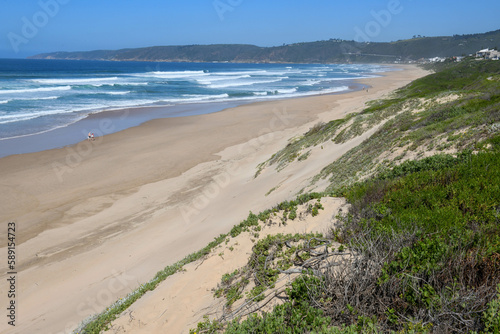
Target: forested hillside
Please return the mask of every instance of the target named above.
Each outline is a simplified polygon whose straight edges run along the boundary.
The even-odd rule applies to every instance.
[[[273,47],[260,47],[252,45],[231,44],[211,45],[159,46],[133,49],[88,51],[80,52],[58,52],[36,55],[29,58],[36,59],[107,60],[112,61],[158,61],[181,62],[262,62],[317,63],[375,62],[414,61],[424,58],[468,55],[485,48],[492,48],[500,46],[500,30],[481,34],[461,35],[438,37],[416,37],[411,39],[385,43],[359,42],[335,39],[324,41],[291,44]]]

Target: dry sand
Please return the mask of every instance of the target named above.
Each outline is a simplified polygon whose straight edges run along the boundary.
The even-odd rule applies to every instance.
[[[279,173],[269,167],[255,180],[256,166],[286,145],[289,138],[302,134],[320,120],[328,121],[362,109],[367,101],[379,98],[427,73],[411,65],[400,71],[386,73],[385,77],[362,80],[373,87],[368,92],[364,91],[251,104],[207,115],[150,121],[140,126],[100,138],[94,142],[82,142],[72,147],[0,158],[0,218],[6,231],[7,222],[15,222],[17,227],[18,315],[15,329],[7,325],[5,320],[0,323],[0,333],[69,333],[83,319],[102,310],[154,276],[156,272],[204,246],[216,236],[227,231],[247,216],[249,211],[258,212],[296,195],[321,168],[361,142],[363,137],[341,145],[330,145],[301,164],[297,163]],[[6,305],[6,261],[1,261],[1,305]],[[268,196],[264,196],[272,187],[278,187]],[[177,297],[177,304],[182,304],[182,297]],[[169,332],[168,325],[161,330]],[[0,253],[7,254],[4,246]]]
[[[224,314],[231,313],[224,306],[225,298],[214,299],[214,290],[221,281],[222,275],[233,272],[246,265],[254,247],[253,239],[257,242],[253,231],[244,232],[235,238],[230,238],[228,243],[223,243],[204,258],[185,266],[183,271],[168,278],[152,292],[145,295],[128,309],[111,325],[110,333],[118,334],[127,333],[142,334],[157,333],[189,333],[190,328],[195,329],[198,322],[204,321],[203,316],[209,315],[210,319],[219,318]],[[335,216],[339,213],[339,209],[346,209],[346,200],[339,198],[323,198],[321,202],[324,208],[316,217],[303,213],[308,205],[299,206],[297,211],[298,217],[294,220],[288,220],[286,226],[278,223],[280,219],[275,219],[273,225],[260,223],[262,230],[258,233],[260,241],[268,235],[306,233],[318,232],[326,234],[331,226]],[[288,283],[291,277],[283,276],[281,282],[277,281],[276,290]],[[232,311],[237,310],[244,300],[233,303]],[[336,243],[334,247],[339,248]]]

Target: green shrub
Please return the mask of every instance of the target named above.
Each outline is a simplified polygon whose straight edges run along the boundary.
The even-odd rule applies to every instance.
[[[485,326],[484,333],[500,333],[500,285],[498,285],[497,288],[498,295],[497,293],[496,299],[492,300],[488,305],[488,309],[483,313],[483,319]]]

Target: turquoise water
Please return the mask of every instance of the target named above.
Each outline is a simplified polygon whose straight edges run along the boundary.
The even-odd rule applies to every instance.
[[[260,64],[116,62],[6,59],[0,59],[0,139],[20,137],[46,132],[72,124],[86,117],[90,114],[112,109],[120,109],[135,106],[178,106],[184,104],[229,103],[240,103],[348,91],[351,79],[374,77],[378,73],[388,71],[387,67],[375,65],[326,65],[304,64]]]

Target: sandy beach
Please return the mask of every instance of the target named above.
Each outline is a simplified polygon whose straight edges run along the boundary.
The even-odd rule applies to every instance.
[[[5,236],[8,222],[16,223],[17,267],[17,321],[15,329],[1,321],[0,333],[70,333],[84,319],[103,310],[115,301],[149,280],[164,267],[203,247],[216,236],[227,231],[247,216],[249,211],[258,212],[297,195],[323,167],[367,138],[373,130],[344,144],[328,143],[321,152],[314,152],[305,164],[295,164],[280,172],[268,168],[258,178],[254,178],[257,165],[285,146],[290,138],[302,134],[319,121],[329,121],[363,109],[366,102],[383,97],[398,88],[428,73],[414,66],[400,66],[402,70],[384,73],[384,77],[362,80],[370,89],[343,94],[318,96],[249,104],[210,114],[152,120],[141,125],[65,148],[10,156],[0,159],[0,218]],[[6,260],[0,264],[0,291],[7,291]],[[182,332],[189,321],[177,321],[175,329],[169,328],[168,323],[159,329],[164,332]],[[104,128],[113,126],[112,119],[102,116],[98,123]],[[7,305],[7,296],[2,292],[0,305]],[[1,243],[1,254],[7,254],[5,243]],[[178,297],[175,302],[182,305],[182,298]],[[265,196],[273,188],[277,189]]]

